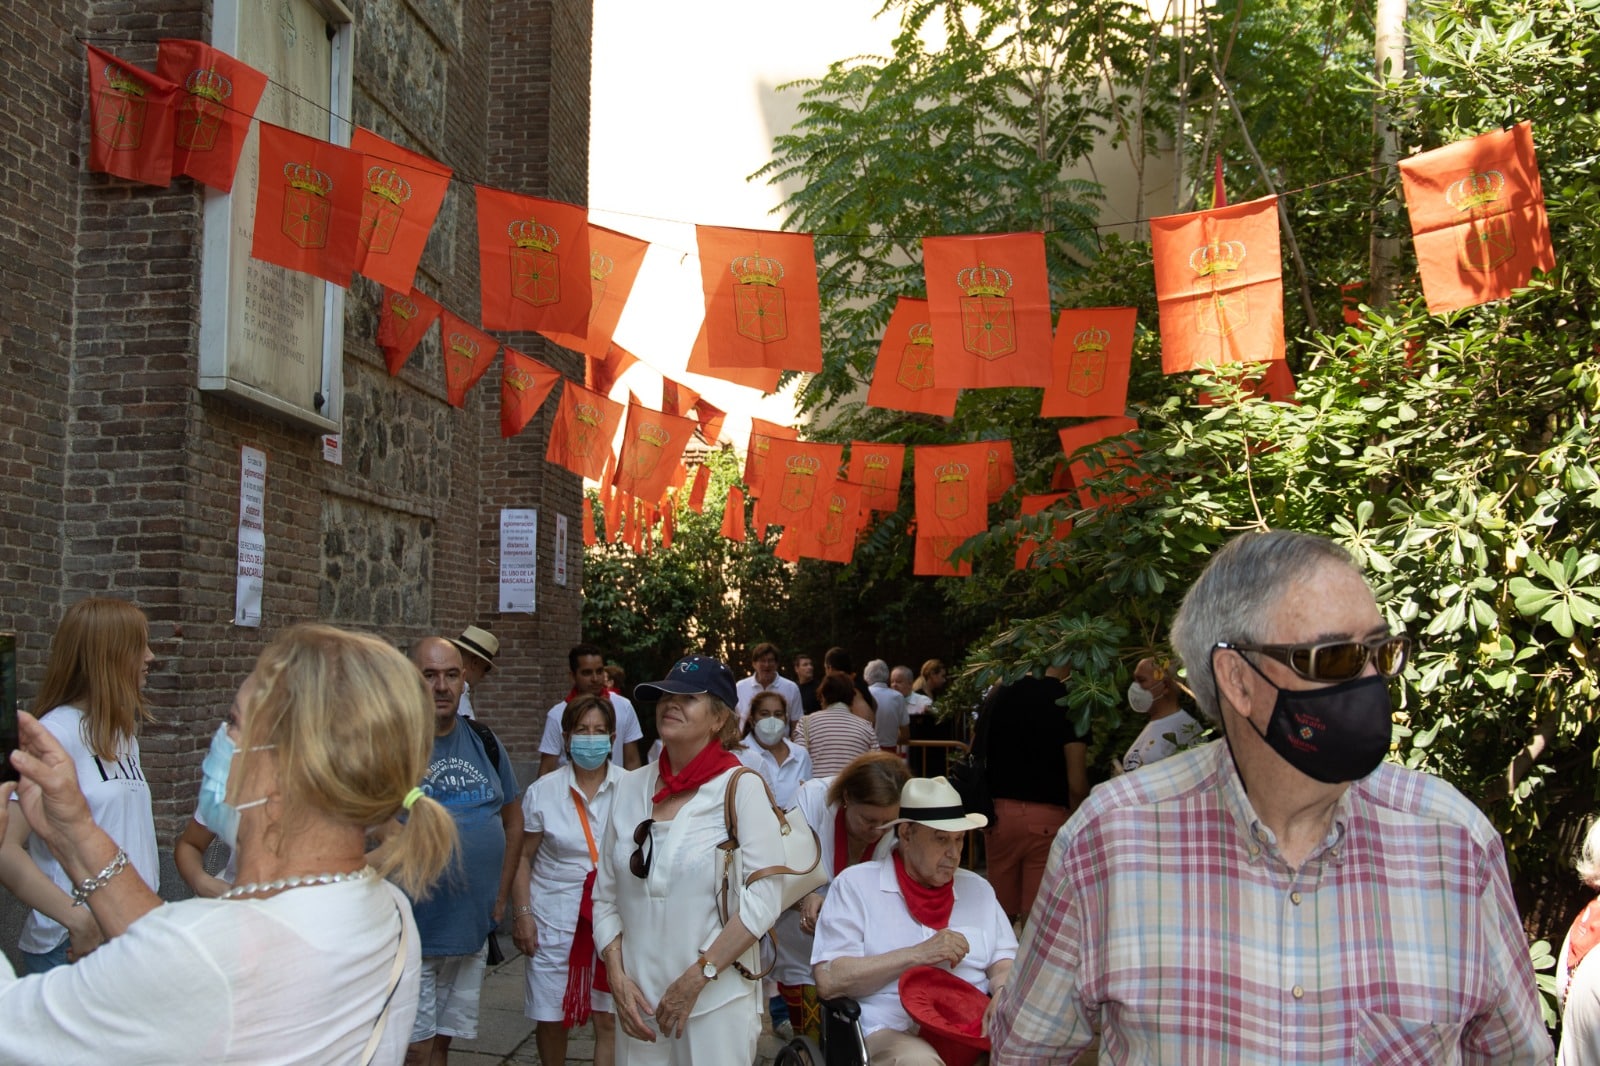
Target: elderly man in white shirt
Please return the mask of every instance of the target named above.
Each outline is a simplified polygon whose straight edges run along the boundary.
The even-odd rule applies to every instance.
[[[887,751],[902,751],[909,740],[909,710],[904,696],[890,684],[890,670],[887,662],[881,659],[874,659],[864,667],[863,676],[868,685],[869,691],[877,703],[875,725],[880,749]]]
[[[751,653],[753,673],[737,682],[736,688],[737,701],[736,712],[741,732],[748,716],[752,699],[759,693],[769,691],[776,692],[784,696],[791,733],[794,725],[804,714],[799,685],[778,673],[779,653],[777,647],[768,641],[753,646]]]
[[[1018,947],[1015,934],[991,887],[982,877],[959,867],[966,832],[987,825],[985,816],[965,813],[960,796],[945,778],[911,778],[902,789],[896,840],[895,849],[881,859],[847,868],[833,881],[818,919],[811,961],[820,998],[851,997],[859,1001],[867,1051],[874,1066],[937,1066],[943,1062],[933,1048],[913,1032],[916,1027],[899,999],[898,980],[907,969],[920,965],[948,966],[953,973],[992,997],[1009,978]],[[981,1023],[987,1034],[993,1009],[992,1002]]]

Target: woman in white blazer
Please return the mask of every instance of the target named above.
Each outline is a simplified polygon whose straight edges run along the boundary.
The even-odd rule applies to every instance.
[[[724,805],[731,773],[742,766],[727,748],[738,742],[734,677],[721,662],[706,656],[680,659],[665,680],[635,688],[637,702],[657,702],[656,721],[664,749],[658,761],[625,774],[617,789],[601,848],[594,898],[595,942],[601,946],[622,1033],[617,1043],[618,1066],[747,1066],[753,1059],[760,1030],[761,984],[740,971],[758,971],[756,944],[778,918],[782,890],[774,877],[730,888],[730,917],[724,925],[716,902],[723,875]],[[759,775],[742,775],[734,799],[743,870],[750,871],[785,863],[779,824]]]

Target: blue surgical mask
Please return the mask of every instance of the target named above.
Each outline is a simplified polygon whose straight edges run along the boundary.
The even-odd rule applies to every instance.
[[[569,742],[569,751],[572,762],[584,770],[593,770],[599,768],[611,757],[613,745],[609,735],[591,734],[574,735]]]
[[[202,780],[198,802],[198,816],[229,849],[236,849],[240,811],[267,803],[266,797],[237,806],[230,804],[226,799],[229,771],[237,750],[225,723],[220,723],[202,764]]]

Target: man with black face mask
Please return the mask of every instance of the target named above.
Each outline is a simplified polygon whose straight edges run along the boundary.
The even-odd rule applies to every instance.
[[[1102,1064],[1169,1062],[1292,1064],[1399,1062],[1549,1063],[1553,1050],[1541,1018],[1527,947],[1512,899],[1501,840],[1481,813],[1446,783],[1383,760],[1390,744],[1393,679],[1405,666],[1410,641],[1390,628],[1346,551],[1324,538],[1282,531],[1241,536],[1218,551],[1188,593],[1171,629],[1200,711],[1221,727],[1224,739],[1181,753],[1097,789],[1057,836],[1013,977],[1001,994],[995,1017],[993,1065],[1072,1061],[1100,1029]]]

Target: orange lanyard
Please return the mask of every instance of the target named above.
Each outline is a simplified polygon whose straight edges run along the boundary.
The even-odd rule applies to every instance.
[[[587,814],[584,798],[576,786],[569,789],[573,797],[578,816],[586,838],[592,865],[597,865],[598,857],[598,851]]]

